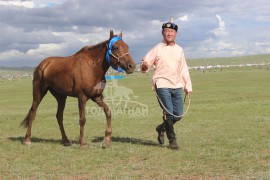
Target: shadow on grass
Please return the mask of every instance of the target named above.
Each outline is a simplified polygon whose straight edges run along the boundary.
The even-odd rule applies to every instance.
[[[123,137],[112,137],[112,142],[116,142],[125,143],[141,145],[150,146],[160,146],[159,144],[153,141],[140,139],[139,138]],[[46,139],[42,138],[32,137],[31,140],[32,143],[50,143],[61,144],[61,140],[53,139]],[[22,145],[24,141],[24,137],[9,137],[8,139],[11,141],[17,141],[22,143]],[[104,139],[104,137],[96,137],[90,142],[95,143],[99,143],[103,141]],[[79,144],[79,142],[77,141],[71,141],[71,144]]]
[[[32,143],[34,142],[45,143],[49,143],[62,144],[61,140],[59,139],[47,139],[41,138],[31,137],[31,141]],[[9,137],[8,139],[12,141],[18,141],[22,143],[22,145],[24,141],[24,137]],[[71,141],[72,144],[76,144],[79,142],[73,141],[75,142]]]
[[[135,144],[149,146],[160,146],[159,144],[153,141],[140,139],[139,138],[125,137],[112,137],[112,142],[117,142],[124,143]],[[91,142],[95,143],[102,142],[104,138],[105,137],[95,137]]]

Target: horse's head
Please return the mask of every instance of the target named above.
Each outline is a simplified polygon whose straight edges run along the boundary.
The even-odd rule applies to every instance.
[[[112,29],[110,32],[110,37],[108,46],[108,50],[106,56],[107,62],[116,70],[120,71],[120,73],[123,69],[127,74],[133,73],[134,69],[135,69],[136,65],[133,60],[130,54],[129,53],[129,48],[127,44],[122,40],[122,31],[119,36],[114,35]]]

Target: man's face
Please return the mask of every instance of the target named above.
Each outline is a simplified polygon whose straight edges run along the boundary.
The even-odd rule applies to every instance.
[[[163,37],[165,42],[167,43],[171,43],[175,41],[176,35],[176,31],[173,29],[168,28],[164,28],[162,32]]]

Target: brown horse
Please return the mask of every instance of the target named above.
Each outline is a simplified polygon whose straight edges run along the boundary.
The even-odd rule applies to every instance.
[[[65,106],[67,96],[76,97],[78,98],[79,113],[80,118],[79,122],[80,126],[80,131],[79,142],[81,146],[87,145],[83,142],[84,134],[84,126],[86,121],[85,114],[85,110],[86,102],[90,99],[95,102],[104,109],[107,121],[107,125],[104,140],[103,147],[110,147],[112,129],[111,124],[111,112],[103,99],[103,95],[102,95],[106,82],[105,75],[110,66],[117,70],[123,70],[128,74],[133,72],[135,68],[135,64],[132,58],[128,52],[128,47],[122,39],[122,31],[119,36],[114,35],[111,29],[109,40],[105,41],[93,46],[87,46],[83,48],[74,55],[67,57],[50,57],[43,60],[36,68],[33,74],[33,98],[32,105],[26,117],[21,123],[21,126],[27,127],[24,144],[31,145],[31,131],[32,123],[36,115],[37,108],[49,89],[49,91],[56,99],[58,103],[58,108],[56,116],[62,136],[62,143],[66,146],[72,145],[71,144],[66,135],[63,124],[63,113]]]

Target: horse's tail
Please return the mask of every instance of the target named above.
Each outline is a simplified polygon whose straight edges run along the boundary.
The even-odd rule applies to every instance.
[[[29,122],[34,118],[37,108],[40,102],[43,97],[44,96],[40,93],[42,92],[41,88],[42,72],[40,68],[40,66],[39,66],[34,70],[33,77],[33,99],[32,106],[29,111],[27,115],[23,121],[21,122],[20,126],[23,127],[27,128],[29,126]]]

